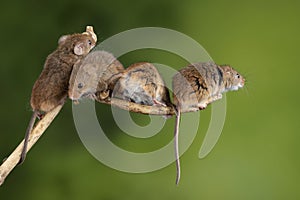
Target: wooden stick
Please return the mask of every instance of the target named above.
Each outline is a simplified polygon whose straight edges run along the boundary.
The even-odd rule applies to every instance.
[[[95,100],[101,103],[109,104],[116,107],[133,112],[138,113],[144,114],[159,115],[175,115],[175,111],[173,107],[169,106],[153,106],[143,105],[115,98],[111,98],[110,100],[102,100],[98,98],[99,99],[96,98]]]
[[[63,105],[59,105],[61,106],[58,106],[54,109],[46,114],[43,118],[43,119],[38,122],[32,131],[29,136],[27,149],[27,153],[42,135],[54,119],[61,109]],[[23,144],[24,140],[22,140],[22,141],[17,147],[10,155],[2,164],[0,167],[0,186],[2,185],[5,179],[14,168],[19,162],[21,153],[23,148]]]

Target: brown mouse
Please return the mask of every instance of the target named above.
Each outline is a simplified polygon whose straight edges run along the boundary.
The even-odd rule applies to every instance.
[[[69,98],[76,102],[83,97],[96,98],[105,99],[110,96],[112,89],[113,91],[114,86],[124,70],[123,66],[111,53],[104,51],[96,50],[88,54],[80,63],[76,63],[74,67],[70,78],[69,85],[69,92],[68,90]]]
[[[59,105],[64,103],[67,97],[68,86],[71,73],[74,64],[84,58],[95,45],[97,40],[97,36],[93,31],[93,27],[87,25],[86,32],[82,33],[78,33],[70,35],[65,35],[61,37],[58,42],[58,46],[56,50],[48,56],[45,62],[44,67],[40,75],[36,81],[34,85],[32,90],[30,102],[33,112],[32,116],[25,134],[24,145],[19,163],[23,163],[26,157],[28,138],[37,117],[39,118]]]
[[[170,105],[170,98],[169,93],[161,76],[153,64],[145,62],[135,63],[130,66],[125,70],[115,86],[112,96],[116,98],[122,99],[139,104],[152,106],[155,105],[166,106]]]
[[[245,80],[238,72],[228,65],[222,65],[220,66],[212,62],[208,62],[204,63],[198,63],[192,64],[180,70],[174,75],[172,80],[173,94],[174,104],[177,111],[175,127],[174,133],[175,141],[175,148],[177,164],[177,169],[180,170],[179,156],[178,143],[179,127],[180,119],[181,112],[188,112],[202,110],[204,109],[211,103],[222,98],[222,93],[229,91],[236,90],[244,86]],[[179,171],[176,179],[176,183],[178,183],[180,178],[180,171]]]

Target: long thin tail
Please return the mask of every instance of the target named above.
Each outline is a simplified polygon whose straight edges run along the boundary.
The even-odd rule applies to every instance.
[[[18,165],[22,164],[24,161],[26,157],[27,149],[28,142],[29,136],[33,128],[35,121],[37,117],[37,113],[35,110],[34,113],[32,115],[26,131],[24,139],[24,144],[21,155]]]
[[[176,114],[175,130],[174,131],[174,144],[176,164],[177,175],[176,176],[176,185],[178,185],[180,180],[180,175],[181,171],[180,167],[179,152],[179,144],[178,146],[179,138],[178,140],[179,136],[179,129],[181,113],[179,107]]]

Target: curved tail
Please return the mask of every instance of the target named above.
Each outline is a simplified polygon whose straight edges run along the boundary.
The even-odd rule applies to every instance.
[[[179,155],[179,144],[178,146],[179,138],[178,140],[179,136],[179,129],[181,113],[179,107],[176,113],[176,118],[174,134],[174,144],[175,156],[176,168],[177,172],[176,177],[176,185],[178,185],[180,180],[180,172],[181,174]]]
[[[37,113],[35,110],[31,117],[30,121],[26,130],[25,136],[24,139],[24,144],[21,155],[18,165],[22,164],[24,161],[26,157],[27,149],[28,142],[29,136],[32,130],[35,123],[35,121],[37,117]]]

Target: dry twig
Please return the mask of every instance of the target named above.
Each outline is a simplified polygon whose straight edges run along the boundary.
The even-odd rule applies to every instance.
[[[61,109],[63,105],[60,105],[45,115],[42,120],[39,121],[36,125],[31,133],[30,133],[28,142],[27,151],[29,151],[33,145],[34,145],[54,119]],[[18,163],[20,159],[20,157],[23,147],[23,145],[24,139],[10,155],[2,164],[0,167],[0,185],[2,185],[5,179]]]
[[[173,107],[157,106],[151,106],[138,104],[115,98],[110,98],[112,99],[108,101],[104,100],[98,99],[95,100],[101,103],[109,104],[113,106],[117,107],[121,109],[126,110],[137,113],[145,114],[158,115],[175,115],[175,111]]]

